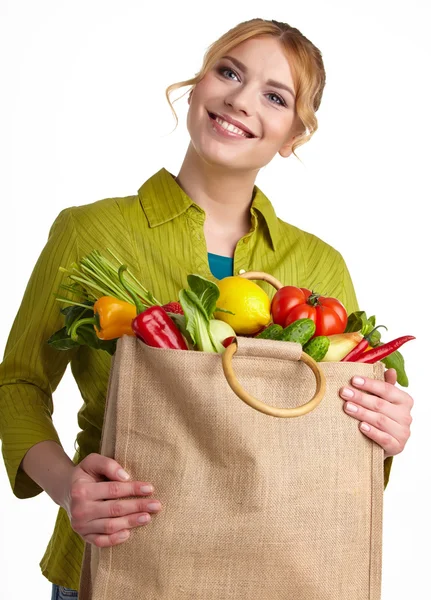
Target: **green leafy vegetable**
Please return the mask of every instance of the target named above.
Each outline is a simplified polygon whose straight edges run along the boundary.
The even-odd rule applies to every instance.
[[[357,311],[350,314],[348,318],[347,324],[344,333],[355,332],[361,332],[362,335],[365,336],[371,333],[376,326],[376,317],[372,316],[368,318],[364,311]],[[380,331],[376,330],[370,337],[370,345],[374,347],[379,344],[381,337]]]
[[[194,345],[197,350],[208,352],[222,352],[224,348],[221,343],[214,339],[210,327],[210,322],[216,309],[216,303],[219,297],[220,292],[216,284],[198,275],[189,275],[187,279],[190,289],[184,289],[179,292],[179,300],[184,312],[186,328]]]
[[[53,347],[59,350],[70,350],[71,348],[79,346],[80,344],[71,339],[69,335],[66,327],[63,328],[54,333],[48,340],[48,344]]]
[[[405,366],[403,357],[399,351],[396,351],[381,360],[388,369],[393,368],[397,371],[397,383],[404,387],[408,387],[409,383],[407,375],[405,371]]]
[[[60,312],[65,316],[65,326],[68,330],[73,326],[74,322],[83,318],[90,317],[94,316],[93,309],[93,304],[88,301],[88,309],[82,307],[78,305],[72,305],[64,307]]]
[[[65,317],[65,327],[57,331],[49,338],[47,343],[58,350],[62,350],[66,351],[81,345],[85,345],[98,350],[105,350],[111,355],[115,354],[116,346],[116,340],[102,340],[97,337],[94,327],[90,325],[81,326],[77,332],[77,341],[73,340],[70,335],[71,330],[75,322],[87,317],[94,316],[92,304],[87,303],[89,308],[76,305],[67,306],[60,311]]]

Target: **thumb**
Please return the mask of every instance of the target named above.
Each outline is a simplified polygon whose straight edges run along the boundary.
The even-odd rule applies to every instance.
[[[389,383],[393,385],[397,382],[397,373],[395,369],[393,368],[389,368],[391,369],[386,370],[384,375],[385,379],[385,382]]]
[[[126,481],[130,480],[130,476],[122,467],[118,462],[113,459],[96,453],[92,453],[85,458],[79,465],[81,469],[91,475],[92,475],[101,480],[105,477],[109,480],[114,481],[118,480],[122,481]]]

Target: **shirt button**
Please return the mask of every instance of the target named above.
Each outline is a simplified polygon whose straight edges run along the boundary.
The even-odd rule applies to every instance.
[[[244,273],[245,273],[247,272],[243,269],[239,270],[238,274],[239,272],[239,276],[240,275]]]

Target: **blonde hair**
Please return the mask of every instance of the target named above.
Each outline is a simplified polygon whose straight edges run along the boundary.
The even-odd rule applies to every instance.
[[[249,39],[264,35],[268,35],[276,37],[282,45],[291,68],[296,94],[295,108],[299,134],[292,146],[292,150],[296,157],[295,149],[309,141],[318,128],[318,123],[315,113],[319,108],[326,78],[321,52],[297,29],[285,23],[256,18],[239,24],[224,34],[207,49],[204,57],[202,66],[196,76],[187,80],[172,84],[166,89],[166,96],[178,126],[178,118],[170,98],[172,92],[182,87],[191,85],[193,89],[220,59],[236,46]],[[176,99],[174,103],[188,92],[186,91],[183,95]]]

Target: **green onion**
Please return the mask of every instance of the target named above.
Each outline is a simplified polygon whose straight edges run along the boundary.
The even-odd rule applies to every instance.
[[[97,250],[93,250],[78,263],[73,263],[68,269],[61,267],[60,271],[66,274],[73,283],[68,285],[64,284],[60,287],[83,300],[95,301],[103,296],[111,296],[130,303],[131,298],[120,282],[118,271],[122,263],[111,250],[106,249],[118,263],[118,267]],[[137,279],[133,274],[127,271],[124,276],[129,286],[146,307],[157,305],[162,305]],[[80,305],[74,300],[58,296],[56,300],[73,305]]]

